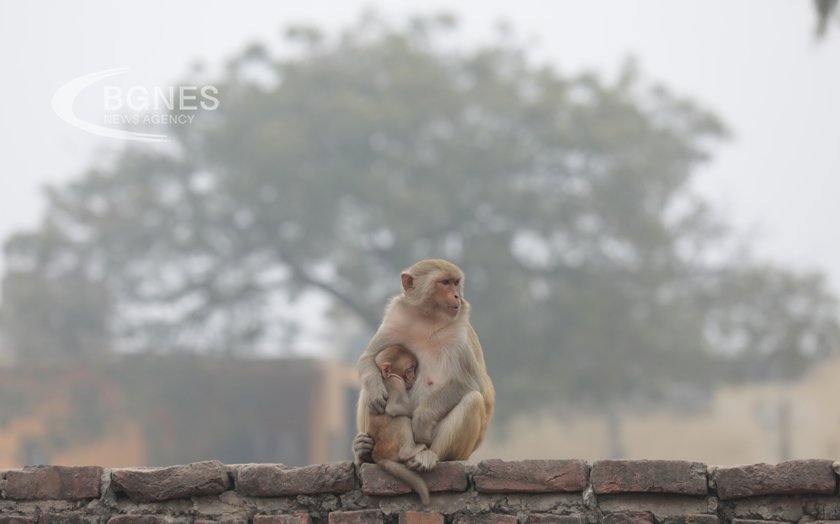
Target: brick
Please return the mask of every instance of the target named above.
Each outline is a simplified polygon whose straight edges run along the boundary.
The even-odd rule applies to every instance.
[[[543,514],[536,513],[538,514],[530,514],[528,521],[529,523],[550,524],[586,524],[586,518],[582,515],[565,515]]]
[[[33,517],[23,516],[8,516],[0,515],[0,524],[34,524],[35,520]]]
[[[632,493],[628,494],[617,494],[597,496],[597,505],[599,510],[604,513],[617,513],[629,511],[649,511],[657,515],[679,515],[702,514],[709,512],[709,501],[708,497],[653,493]]]
[[[19,470],[10,470],[6,472],[6,498],[16,500],[71,500],[94,499],[101,497],[100,486],[103,469],[99,467],[32,466]]]
[[[253,524],[311,524],[311,519],[308,513],[300,512],[290,515],[255,515],[253,518]]]
[[[68,513],[48,513],[46,512],[39,515],[38,524],[97,524],[100,522],[100,518],[96,516]]]
[[[758,464],[713,469],[711,476],[716,486],[718,497],[722,500],[764,495],[834,494],[836,487],[836,479],[831,460],[793,460],[776,465]]]
[[[111,517],[106,524],[172,524],[172,521],[163,516],[153,515],[119,515]],[[178,522],[184,522],[182,520]]]
[[[327,493],[345,493],[354,489],[355,483],[354,467],[352,462],[346,461],[324,464],[319,464],[296,468],[289,468],[280,464],[261,464],[245,465],[238,468],[236,475],[236,491],[243,496],[266,497],[303,495],[311,495]]]
[[[666,493],[692,495],[707,495],[706,465],[697,462],[658,460],[604,460],[593,463],[590,478],[595,494],[629,493]]]
[[[802,498],[798,496],[762,496],[758,497],[741,498],[726,503],[727,513],[731,513],[732,518],[753,519],[772,521],[798,522],[805,515]]]
[[[662,519],[662,524],[720,524],[720,521],[717,515],[699,514],[692,514],[688,515],[669,516]]]
[[[601,520],[602,524],[654,524],[655,521],[653,513],[648,511],[629,511],[627,512],[618,512],[605,515]]]
[[[441,513],[423,512],[415,512],[410,511],[406,512],[401,512],[399,516],[399,524],[444,524],[445,520],[443,515]]]
[[[745,519],[736,519],[731,519],[731,524],[791,524],[787,521],[771,521],[767,520]]]
[[[828,496],[830,497],[815,497],[804,500],[804,504],[803,513],[811,516],[817,520],[824,521],[834,521],[840,519],[840,497]]]
[[[384,524],[383,514],[378,510],[362,510],[360,511],[337,511],[329,513],[328,520],[328,524]]]
[[[430,471],[419,474],[425,480],[431,492],[457,491],[462,492],[468,489],[469,483],[465,462],[441,462]],[[409,493],[413,490],[400,480],[387,473],[380,466],[373,464],[362,464],[359,473],[361,484],[362,492],[368,495],[396,495]]]
[[[518,524],[518,520],[516,516],[491,513],[483,513],[485,514],[471,515],[467,515],[463,516],[456,521],[456,524]]]
[[[226,465],[214,460],[163,468],[119,469],[111,471],[112,486],[113,492],[126,494],[133,501],[150,502],[219,494],[229,489],[230,485]]]
[[[511,462],[494,459],[480,462],[473,476],[477,491],[488,493],[506,493],[581,492],[586,488],[588,481],[589,466],[586,462],[578,460],[528,460]]]

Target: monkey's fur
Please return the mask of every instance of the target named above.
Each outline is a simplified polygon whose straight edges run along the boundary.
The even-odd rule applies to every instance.
[[[415,370],[417,365],[417,359],[411,352],[401,346],[396,345],[387,348],[378,354],[375,360],[381,371],[388,397],[384,414],[371,414],[368,419],[367,433],[373,438],[375,443],[372,450],[373,461],[395,477],[406,483],[418,493],[424,505],[429,505],[429,492],[425,481],[416,473],[407,468],[403,463],[424,449],[424,445],[416,444],[413,436],[411,418],[413,406],[408,398],[407,392],[413,385],[416,378]]]

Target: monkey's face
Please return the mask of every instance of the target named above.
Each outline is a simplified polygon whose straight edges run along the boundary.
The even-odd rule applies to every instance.
[[[451,317],[457,316],[461,307],[461,280],[459,276],[447,274],[437,275],[435,282],[434,295],[435,303]]]
[[[399,355],[395,360],[392,372],[402,377],[405,384],[406,390],[411,389],[416,380],[416,375],[417,359],[411,354],[406,352]]]
[[[410,390],[413,386],[416,380],[416,366],[411,366],[406,369],[403,374],[403,378],[406,386],[406,390]]]
[[[376,357],[376,361],[381,373],[382,377],[386,380],[392,377],[399,377],[404,381],[406,390],[410,390],[416,380],[416,374],[417,360],[415,356],[400,346],[395,346],[385,350]]]

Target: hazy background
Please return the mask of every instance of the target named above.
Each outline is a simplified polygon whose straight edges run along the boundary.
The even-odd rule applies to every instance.
[[[230,430],[197,452],[178,445],[179,431],[151,442],[144,425],[176,420],[208,396],[196,393],[209,381],[212,391],[242,391],[229,370],[248,383],[253,357],[316,357],[351,363],[362,348],[402,268],[421,256],[445,256],[466,268],[475,321],[501,401],[486,456],[676,456],[728,463],[828,455],[840,451],[840,413],[832,404],[831,366],[838,347],[836,297],[840,290],[840,244],[837,239],[840,150],[840,41],[835,20],[820,40],[813,3],[792,1],[675,3],[663,0],[631,2],[461,2],[454,6],[424,2],[178,3],[47,2],[5,3],[0,8],[0,57],[5,68],[0,125],[5,173],[0,184],[0,237],[6,240],[0,352],[5,358],[0,445],[8,465],[37,461],[121,461],[79,450],[78,442],[100,439],[120,411],[131,413],[137,427],[112,438],[137,450],[130,460],[158,463],[206,459],[302,462],[346,456],[353,421],[341,419],[321,453],[285,427],[298,414],[289,412],[245,436]],[[56,89],[78,76],[115,67],[132,68],[116,85],[169,86],[181,83],[220,86],[220,110],[198,114],[196,124],[175,129],[170,144],[130,143],[84,133],[59,119],[50,105]],[[127,353],[165,358],[196,354],[231,359],[220,365],[186,361],[183,374],[161,376],[159,368],[181,369],[167,361],[128,365],[118,357]],[[256,388],[225,408],[229,414],[256,405],[270,411],[273,391]],[[57,406],[33,393],[46,372],[72,402]],[[409,24],[409,18],[451,13],[458,23],[446,30]],[[85,119],[101,118],[101,99],[88,93],[75,108]],[[351,410],[352,376],[332,404],[337,413]],[[303,30],[291,41],[283,37],[290,24],[318,28],[324,41]],[[178,400],[158,410],[152,390]],[[507,428],[528,423],[528,442]],[[200,202],[171,188],[182,180]],[[46,183],[54,187],[52,204],[43,196]],[[318,396],[292,388],[289,398]],[[269,442],[253,433],[284,434]],[[229,425],[257,424],[258,415]],[[94,379],[108,386],[84,389]],[[358,36],[341,42],[341,31]]]

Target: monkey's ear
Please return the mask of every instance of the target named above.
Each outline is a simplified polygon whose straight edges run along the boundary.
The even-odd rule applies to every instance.
[[[383,378],[387,378],[391,373],[392,366],[390,362],[385,362],[379,365]]]
[[[410,291],[408,290],[414,289],[414,277],[408,273],[402,273],[401,276],[402,286],[405,291]]]

